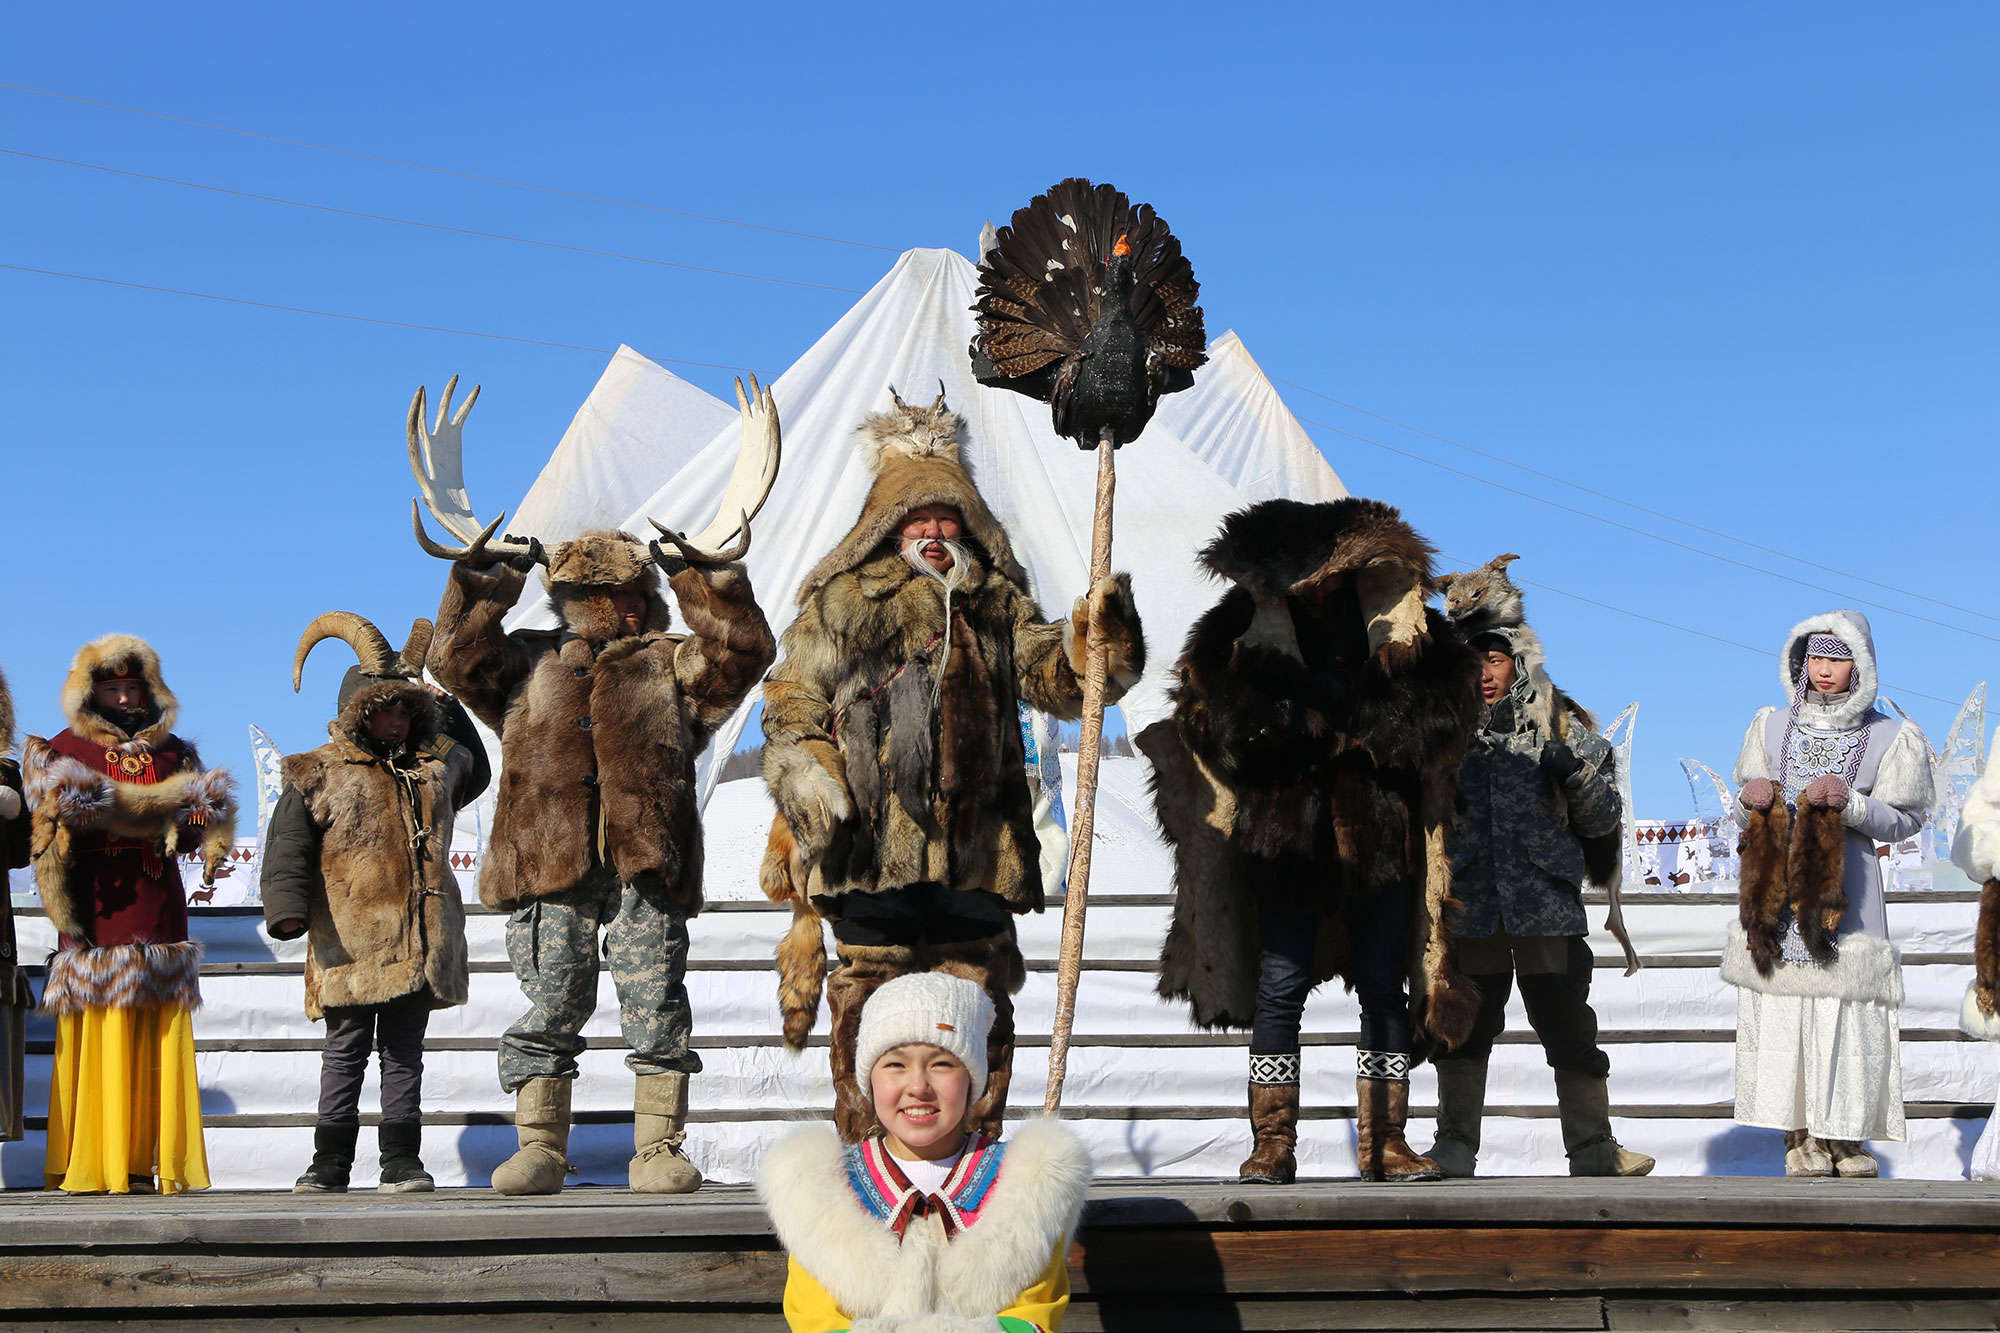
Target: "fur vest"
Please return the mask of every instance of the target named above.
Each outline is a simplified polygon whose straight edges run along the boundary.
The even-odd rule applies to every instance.
[[[1069,621],[1047,622],[1025,588],[968,543],[965,582],[951,595],[948,627],[944,586],[910,568],[890,541],[855,568],[836,573],[802,596],[798,616],[784,634],[782,658],[765,686],[765,776],[780,815],[788,825],[809,898],[825,914],[841,893],[877,891],[925,882],[995,892],[1017,912],[1042,910],[1044,888],[1016,701],[1062,719],[1079,716],[1082,698],[1083,648]],[[1112,646],[1107,701],[1119,699],[1143,671],[1143,638],[1122,576],[1084,614],[1101,615]]]
[[[29,736],[22,751],[25,792],[31,811],[31,856],[40,898],[61,943],[49,966],[42,1008],[57,1015],[91,1009],[198,1003],[199,946],[188,939],[186,902],[177,857],[196,852],[209,878],[233,849],[236,807],[228,773],[204,768],[193,747],[172,733],[179,705],[164,683],[157,654],[142,639],[112,634],[83,647],[73,661],[61,697],[70,726],[50,740]],[[134,733],[94,711],[91,688],[99,673],[117,669],[145,682],[155,717]]]
[[[1739,918],[1730,928],[1720,971],[1725,982],[1764,993],[1902,1004],[1900,957],[1889,939],[1877,843],[1893,843],[1916,835],[1934,798],[1929,746],[1918,728],[1873,708],[1878,686],[1872,634],[1860,612],[1836,611],[1796,625],[1780,655],[1781,676],[1796,690],[1809,636],[1825,632],[1842,638],[1855,654],[1852,682],[1847,695],[1830,700],[1806,696],[1793,709],[1762,708],[1748,727],[1734,775],[1738,785],[1760,777],[1777,783],[1780,795],[1765,812],[1741,808]],[[1809,806],[1800,793],[1823,768],[1803,765],[1798,757],[1808,750],[1845,781],[1850,793],[1843,807]]]
[[[1246,1028],[1254,1019],[1259,946],[1258,893],[1273,891],[1324,914],[1313,967],[1316,982],[1351,973],[1342,902],[1378,892],[1411,895],[1410,962],[1413,1027],[1421,1039],[1453,1046],[1467,1035],[1477,1011],[1477,994],[1457,971],[1450,944],[1451,876],[1445,841],[1466,744],[1480,711],[1475,658],[1445,619],[1422,604],[1430,579],[1431,548],[1388,505],[1353,499],[1317,505],[1272,500],[1233,515],[1201,558],[1210,569],[1238,584],[1193,626],[1179,664],[1172,717],[1141,732],[1137,743],[1151,761],[1158,823],[1176,851],[1176,901],[1162,955],[1159,994],[1189,1003],[1198,1026]]]
[[[442,733],[434,699],[420,684],[382,679],[355,691],[329,726],[330,742],[312,751],[288,756],[283,763],[284,788],[263,840],[262,895],[267,925],[306,921],[305,1012],[321,1019],[326,1008],[386,1003],[428,986],[435,1008],[465,1003],[468,975],[462,899],[450,862],[455,812],[472,795],[473,751]],[[394,767],[359,743],[369,712],[397,702],[411,709],[413,746]]]
[[[758,1189],[780,1242],[798,1267],[827,1292],[856,1328],[924,1329],[931,1333],[990,1328],[1050,1267],[1076,1225],[1092,1173],[1089,1157],[1072,1132],[1053,1120],[1031,1120],[1006,1141],[985,1147],[982,1162],[961,1165],[962,1183],[946,1182],[946,1210],[908,1220],[900,1240],[891,1225],[910,1209],[883,1195],[880,1180],[867,1169],[867,1144],[844,1148],[831,1128],[814,1125],[791,1133],[768,1152],[758,1172]],[[981,1167],[998,1171],[981,1181]]]
[[[478,883],[482,903],[500,910],[574,887],[603,866],[625,881],[657,875],[677,909],[691,916],[701,908],[702,844],[695,789],[695,761],[715,730],[732,714],[772,660],[773,639],[741,565],[686,568],[670,579],[690,635],[668,633],[669,613],[655,586],[647,583],[648,615],[643,633],[610,639],[585,638],[601,597],[581,596],[571,606],[558,599],[568,630],[505,632],[501,621],[523,591],[525,575],[502,564],[478,571],[454,564],[439,611],[427,665],[435,678],[502,739],[504,749],[494,828]]]

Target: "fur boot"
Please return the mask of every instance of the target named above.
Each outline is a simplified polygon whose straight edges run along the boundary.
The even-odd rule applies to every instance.
[[[836,942],[837,964],[826,982],[826,997],[830,1015],[830,1068],[834,1089],[834,1120],[843,1142],[858,1143],[881,1127],[870,1098],[856,1079],[855,1054],[863,1006],[878,987],[917,968],[915,950],[898,946],[853,945]]]
[[[1356,1079],[1357,1153],[1362,1181],[1399,1183],[1439,1180],[1443,1176],[1436,1162],[1413,1151],[1406,1139],[1409,1080],[1360,1077]]]
[[[493,1170],[493,1190],[504,1195],[551,1195],[561,1191],[569,1167],[567,1148],[571,1119],[572,1081],[559,1078],[535,1078],[522,1085],[516,1094],[516,1125],[519,1150]]]
[[[674,1071],[637,1077],[635,1084],[634,1140],[636,1152],[628,1167],[628,1185],[634,1193],[675,1194],[692,1192],[702,1185],[702,1174],[682,1153],[688,1104],[688,1074]]]
[[[1438,1081],[1437,1132],[1429,1155],[1445,1178],[1473,1178],[1481,1139],[1489,1065],[1488,1058],[1442,1058],[1434,1062]]]
[[[1253,1134],[1253,1151],[1239,1169],[1239,1183],[1284,1185],[1295,1182],[1297,1168],[1295,1152],[1300,1105],[1300,1087],[1299,1083],[1273,1084],[1252,1081],[1248,1085],[1249,1117]]]
[[[380,1159],[379,1192],[390,1193],[432,1192],[435,1188],[434,1178],[424,1169],[420,1158],[421,1122],[412,1121],[382,1122],[377,1129]]]
[[[359,1129],[359,1122],[337,1122],[321,1121],[314,1128],[314,1156],[307,1170],[294,1185],[292,1193],[347,1192]]]
[[[1785,1174],[1789,1177],[1815,1178],[1833,1176],[1834,1164],[1826,1143],[1812,1136],[1808,1131],[1802,1129],[1786,1131]]]
[[[1557,1069],[1555,1079],[1561,1126],[1572,1177],[1638,1177],[1652,1172],[1656,1159],[1623,1148],[1612,1135],[1607,1078]]]
[[[1823,1145],[1832,1162],[1833,1174],[1843,1178],[1876,1178],[1879,1174],[1879,1165],[1875,1157],[1866,1150],[1865,1144],[1859,1141],[1822,1140]]]
[[[995,1016],[987,1044],[988,1080],[985,1091],[969,1110],[968,1127],[994,1138],[1002,1137],[1015,1040],[1013,995],[1021,989],[1025,980],[1025,963],[1012,929],[1005,933],[977,941],[931,946],[924,961],[932,969],[979,983],[994,1005]]]

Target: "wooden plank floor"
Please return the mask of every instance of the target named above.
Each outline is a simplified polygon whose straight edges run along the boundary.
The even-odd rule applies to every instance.
[[[1104,1181],[1095,1186],[1070,1264],[1077,1297],[1067,1329],[1546,1328],[2000,1328],[2000,1189],[1960,1182],[1685,1179],[1620,1182],[1525,1178],[1399,1186],[1316,1180],[1285,1188],[1247,1188],[1230,1181]],[[0,1322],[9,1327],[74,1327],[116,1318],[127,1328],[192,1317],[212,1326],[273,1328],[444,1327],[475,1320],[493,1332],[543,1327],[775,1329],[785,1261],[751,1192],[737,1186],[676,1198],[641,1198],[620,1190],[586,1188],[543,1199],[504,1199],[482,1190],[446,1190],[430,1196],[236,1194],[78,1198],[15,1191],[0,1196]]]

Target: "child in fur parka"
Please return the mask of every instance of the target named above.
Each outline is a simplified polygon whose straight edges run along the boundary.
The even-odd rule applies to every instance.
[[[995,1009],[980,985],[935,971],[905,975],[876,989],[863,1008],[856,1050],[857,1080],[883,1128],[858,1144],[845,1146],[830,1126],[800,1129],[771,1149],[759,1172],[758,1190],[790,1259],[783,1311],[793,1333],[1058,1333],[1069,1299],[1067,1252],[1091,1173],[1088,1155],[1072,1133],[1054,1120],[1031,1120],[1006,1143],[968,1128],[968,1116],[987,1079],[987,1043]]]
[[[463,904],[450,861],[455,814],[484,790],[490,775],[482,743],[462,707],[423,684],[420,673],[433,627],[420,619],[399,658],[373,624],[350,612],[329,612],[309,625],[294,656],[295,691],[311,647],[329,636],[348,642],[362,661],[343,676],[327,745],[284,759],[284,785],[263,839],[262,893],[267,929],[282,941],[309,934],[305,968],[305,1012],[326,1024],[313,1160],[293,1192],[345,1192],[359,1132],[359,1100],[371,1048],[379,1048],[381,1065],[380,1190],[417,1193],[435,1188],[420,1159],[423,1048],[430,1012],[466,1002],[468,977]]]
[[[1905,1138],[1898,1025],[1903,992],[1899,955],[1890,942],[1876,842],[1893,843],[1916,834],[1934,797],[1928,745],[1918,727],[1874,708],[1879,679],[1871,630],[1859,611],[1840,610],[1802,620],[1789,634],[1779,657],[1788,706],[1759,709],[1747,732],[1735,772],[1743,831],[1739,922],[1731,925],[1721,977],[1739,988],[1735,1120],[1786,1132],[1785,1173],[1796,1176],[1875,1176],[1878,1166],[1863,1140]]]

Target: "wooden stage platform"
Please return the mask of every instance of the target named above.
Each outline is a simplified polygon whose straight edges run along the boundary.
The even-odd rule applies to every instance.
[[[1671,1178],[1621,1182],[1526,1178],[1399,1186],[1321,1180],[1278,1189],[1199,1181],[1107,1181],[1095,1186],[1070,1264],[1077,1294],[1065,1332],[1350,1329],[2000,1329],[2000,1188],[1962,1183]],[[680,1198],[640,1198],[622,1191],[584,1187],[547,1199],[503,1199],[482,1190],[448,1190],[429,1196],[238,1194],[76,1199],[19,1190],[0,1195],[0,1327],[151,1327],[170,1319],[226,1329],[478,1328],[494,1333],[531,1329],[776,1330],[785,1263],[749,1190],[723,1186]]]

